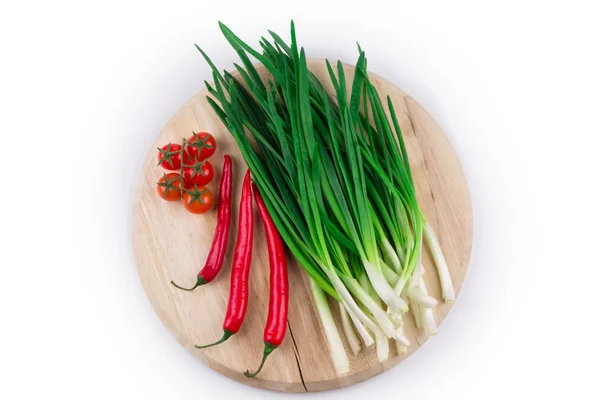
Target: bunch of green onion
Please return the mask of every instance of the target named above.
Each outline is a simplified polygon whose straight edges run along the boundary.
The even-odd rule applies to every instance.
[[[438,302],[428,295],[424,284],[421,257],[423,237],[428,243],[438,269],[444,301],[453,301],[454,293],[447,266],[436,239],[418,204],[407,153],[392,102],[382,102],[367,73],[367,60],[361,47],[352,82],[347,81],[341,61],[335,67],[326,61],[335,96],[330,96],[320,81],[308,69],[304,48],[298,49],[293,21],[290,46],[273,32],[269,31],[273,41],[262,38],[260,52],[250,47],[224,25],[220,24],[224,36],[237,53],[243,65],[234,64],[239,79],[225,71],[221,73],[202,50],[198,48],[213,70],[214,84],[205,83],[209,92],[208,101],[235,139],[281,235],[290,250],[311,278],[311,287],[336,369],[341,374],[348,371],[349,363],[327,301],[326,294],[338,301],[345,335],[355,355],[361,347],[356,331],[367,348],[376,342],[378,359],[385,360],[389,355],[389,338],[395,339],[398,353],[405,353],[410,343],[403,333],[403,316],[411,307],[418,325],[429,336],[437,331],[432,309]],[[249,57],[257,59],[269,73],[269,79],[262,79]],[[391,119],[386,116],[386,106]]]

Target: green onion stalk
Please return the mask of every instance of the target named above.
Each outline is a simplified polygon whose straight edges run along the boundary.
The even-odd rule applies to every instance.
[[[347,311],[342,303],[338,303],[344,331],[346,338],[351,349],[354,355],[358,354],[360,350],[360,342],[354,331],[352,323],[349,315]]]
[[[412,307],[427,333],[435,332],[434,307],[437,301],[429,296],[422,280],[421,252],[423,238],[431,250],[438,269],[444,300],[451,301],[454,297],[450,275],[440,247],[418,204],[406,148],[391,99],[383,103],[367,72],[367,59],[364,51],[358,46],[359,55],[353,77],[349,79],[341,62],[326,64],[334,95],[329,94],[322,82],[308,69],[305,50],[298,47],[293,21],[291,27],[291,43],[287,43],[276,33],[269,31],[271,39],[261,38],[259,51],[252,48],[220,22],[221,31],[240,59],[241,64],[234,63],[235,75],[226,71],[219,71],[203,50],[196,46],[212,69],[214,84],[205,83],[210,95],[206,98],[216,114],[234,137],[277,228],[288,248],[311,278],[311,289],[337,372],[347,373],[349,363],[326,298],[326,294],[338,301],[345,335],[354,354],[361,350],[357,334],[367,347],[376,342],[379,360],[389,356],[389,338],[395,339],[404,352],[410,343],[403,334],[402,315]],[[268,73],[259,73],[251,58],[257,59]]]

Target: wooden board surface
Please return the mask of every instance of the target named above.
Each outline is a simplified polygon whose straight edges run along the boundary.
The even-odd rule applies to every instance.
[[[396,355],[395,346],[390,342],[390,359],[380,364],[377,359],[374,345],[353,357],[345,342],[351,365],[350,372],[344,376],[336,375],[309,288],[308,277],[292,257],[288,255],[289,265],[290,293],[288,332],[282,345],[270,357],[260,375],[254,379],[245,378],[242,372],[259,364],[263,349],[262,335],[267,314],[269,278],[268,260],[262,224],[256,214],[253,261],[250,276],[250,301],[245,321],[240,332],[221,345],[204,350],[195,349],[193,345],[213,342],[222,336],[222,323],[228,297],[232,254],[235,243],[241,186],[246,165],[233,139],[212,111],[206,100],[206,92],[202,91],[188,101],[171,119],[156,139],[144,164],[133,207],[133,243],[136,263],[143,286],[157,314],[179,342],[201,361],[222,374],[246,384],[268,389],[290,392],[320,391],[338,388],[364,381],[389,369],[418,349],[427,339],[416,329],[411,312],[405,316],[405,334],[412,343],[407,354],[402,357]],[[460,292],[467,270],[472,244],[472,213],[467,184],[459,161],[446,136],[425,110],[413,99],[382,78],[372,75],[373,82],[382,96],[391,95],[406,142],[421,207],[437,235],[449,266],[456,293]],[[233,161],[234,188],[232,226],[229,239],[229,249],[221,273],[211,284],[203,286],[190,293],[178,290],[169,284],[171,280],[191,286],[204,263],[216,225],[216,206],[209,213],[199,216],[188,214],[181,204],[162,201],[156,193],[155,183],[163,172],[156,164],[156,148],[170,142],[179,143],[183,137],[191,136],[192,131],[209,131],[217,138],[218,150],[210,160],[215,167],[215,177],[209,186],[215,192],[220,178],[223,154],[229,154]],[[439,281],[428,250],[425,250],[424,261],[428,290],[439,302],[434,311],[439,326],[453,305],[441,302]],[[329,81],[324,60],[309,60],[309,67],[323,83]],[[336,306],[332,311],[336,317],[341,336],[345,341]],[[353,74],[353,66],[345,66],[349,83]]]

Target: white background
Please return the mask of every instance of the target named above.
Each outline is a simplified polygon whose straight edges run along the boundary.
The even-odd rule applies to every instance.
[[[278,398],[286,395],[251,388],[223,377],[198,362],[172,338],[155,315],[138,280],[131,251],[131,204],[140,166],[154,138],[171,115],[210,78],[209,69],[192,45],[197,41],[223,69],[236,59],[217,28],[219,18],[254,45],[268,27],[286,36],[290,17],[295,19],[300,42],[310,55],[352,62],[356,59],[355,40],[367,51],[370,68],[407,91],[428,110],[448,134],[463,163],[470,186],[474,209],[475,236],[472,260],[463,291],[438,336],[398,367],[365,383],[331,393],[308,395],[304,398],[324,398],[343,394],[344,398],[469,399],[559,395],[598,399],[598,285],[600,275],[598,222],[600,73],[598,12],[592,8],[594,1],[362,1],[302,1],[293,6],[284,1],[126,1],[72,2],[4,1],[0,7],[0,154],[4,173],[0,199],[0,399],[36,399],[55,394],[64,399],[107,399]]]

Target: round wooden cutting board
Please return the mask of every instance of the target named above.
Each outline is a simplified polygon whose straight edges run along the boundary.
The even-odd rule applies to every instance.
[[[390,358],[382,363],[378,362],[374,345],[354,356],[345,342],[351,366],[349,374],[337,376],[330,357],[328,347],[310,292],[308,277],[292,256],[288,255],[290,296],[288,330],[284,343],[268,358],[262,373],[255,379],[247,379],[242,372],[258,366],[263,350],[263,333],[269,297],[269,267],[263,228],[259,217],[255,215],[255,240],[250,282],[250,300],[245,321],[240,332],[221,345],[203,350],[196,349],[193,345],[210,343],[222,337],[222,324],[227,302],[233,249],[237,233],[237,222],[242,180],[247,168],[234,140],[207,103],[205,89],[187,102],[172,118],[157,138],[147,156],[133,205],[133,247],[140,278],[147,294],[159,317],[180,343],[209,367],[231,378],[249,385],[286,392],[324,391],[351,385],[378,375],[397,364],[420,347],[427,339],[416,327],[411,312],[405,316],[405,334],[411,342],[408,353],[401,357],[396,354],[395,345],[390,342]],[[472,221],[471,204],[467,184],[459,161],[449,141],[438,125],[416,101],[382,78],[372,75],[372,79],[381,96],[391,95],[406,142],[420,205],[437,235],[450,269],[456,294],[460,291],[468,266],[472,240]],[[234,188],[232,226],[229,237],[228,250],[222,271],[214,281],[191,292],[180,291],[170,284],[171,279],[184,286],[192,286],[205,261],[216,225],[216,207],[204,215],[190,215],[179,202],[165,202],[156,195],[156,183],[164,171],[157,166],[157,147],[189,137],[193,132],[208,131],[214,135],[219,147],[210,160],[215,168],[215,176],[209,187],[216,195],[224,154],[229,154],[233,161]],[[429,252],[424,250],[427,289],[439,302],[435,309],[436,320],[439,326],[453,305],[441,302],[439,280]],[[330,82],[324,60],[309,60],[309,67],[323,83]],[[336,305],[332,302],[332,312],[337,320],[340,335],[345,340]],[[349,84],[353,75],[353,66],[345,66]]]

